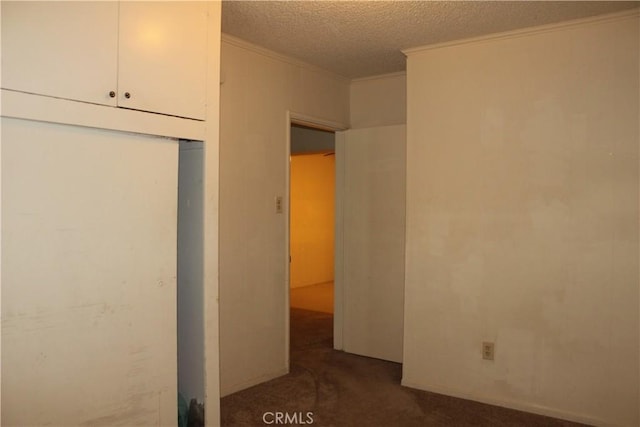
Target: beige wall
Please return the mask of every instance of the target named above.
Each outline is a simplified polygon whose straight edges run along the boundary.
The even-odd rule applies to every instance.
[[[292,288],[324,283],[334,280],[334,209],[335,187],[335,156],[322,154],[307,154],[291,156],[290,183],[290,252],[291,256],[290,273],[290,284]]]
[[[400,73],[389,74],[353,80],[350,87],[351,105],[351,128],[355,129],[379,126],[398,125],[406,123],[406,73]]]
[[[639,425],[638,213],[639,27],[637,14],[632,17],[413,52],[408,61],[407,233],[404,360],[403,385],[604,425]],[[495,341],[495,362],[481,359],[481,342]]]
[[[221,124],[220,145],[220,342],[221,390],[224,395],[285,373],[289,364],[285,337],[288,312],[286,304],[288,257],[288,250],[285,236],[288,217],[275,212],[275,196],[285,196],[287,188],[288,134],[287,110],[329,122],[348,123],[349,82],[341,78],[253,47],[224,36],[222,47]]]

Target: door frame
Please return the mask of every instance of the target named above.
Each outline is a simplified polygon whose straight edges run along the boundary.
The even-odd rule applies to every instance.
[[[285,193],[284,198],[285,204],[284,213],[286,217],[285,234],[285,252],[283,258],[285,265],[285,310],[284,314],[285,322],[285,355],[287,373],[290,369],[290,199],[291,169],[290,165],[291,149],[291,126],[295,124],[321,130],[334,132],[335,138],[336,173],[335,198],[335,211],[334,270],[334,309],[333,332],[334,339],[333,348],[341,351],[343,347],[343,314],[342,249],[342,204],[343,190],[339,184],[343,182],[344,170],[344,163],[342,157],[344,153],[341,144],[338,150],[339,132],[349,128],[344,124],[330,121],[287,110],[285,123],[286,127],[285,162]]]

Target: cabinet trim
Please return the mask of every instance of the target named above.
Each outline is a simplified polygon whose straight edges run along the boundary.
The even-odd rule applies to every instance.
[[[32,94],[17,91],[2,89],[0,93],[1,105],[0,116],[6,117],[72,125],[160,136],[196,140],[205,140],[205,122],[201,121],[133,110]]]

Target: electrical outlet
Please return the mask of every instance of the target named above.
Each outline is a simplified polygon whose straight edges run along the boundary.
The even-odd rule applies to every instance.
[[[482,345],[482,358],[486,360],[490,360],[493,361],[494,359],[494,352],[495,348],[493,342],[483,342]]]
[[[279,214],[283,213],[283,197],[281,196],[276,196],[275,201],[275,209],[277,214]]]

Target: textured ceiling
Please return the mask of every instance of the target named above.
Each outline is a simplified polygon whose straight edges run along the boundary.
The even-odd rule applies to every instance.
[[[390,1],[233,1],[222,3],[222,32],[269,49],[307,62],[349,78],[363,77],[405,70],[405,59],[401,49],[449,41],[623,10],[639,6],[640,2],[566,1]]]

